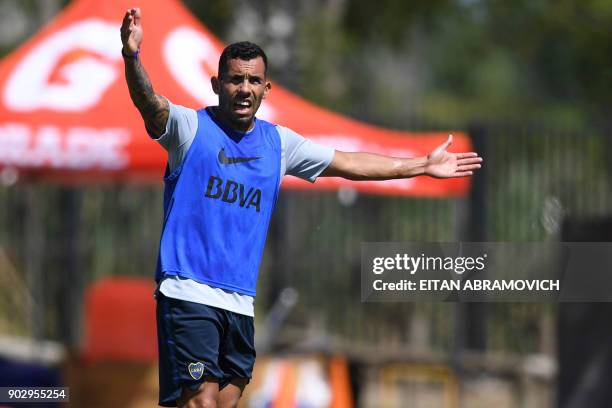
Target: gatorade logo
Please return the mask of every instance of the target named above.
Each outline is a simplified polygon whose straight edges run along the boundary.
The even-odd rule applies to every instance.
[[[121,75],[120,56],[119,51],[121,44],[117,28],[119,24],[96,19],[89,19],[69,26],[53,34],[41,42],[24,57],[9,76],[3,96],[6,106],[16,112],[27,112],[43,109],[70,112],[85,111],[95,106],[102,98],[105,92]]]
[[[219,199],[223,202],[231,204],[238,204],[240,207],[248,209],[252,207],[258,212],[260,212],[261,194],[261,190],[256,188],[251,187],[247,189],[243,184],[230,180],[225,181],[218,177],[212,175],[209,179],[205,195],[205,197],[213,199]]]

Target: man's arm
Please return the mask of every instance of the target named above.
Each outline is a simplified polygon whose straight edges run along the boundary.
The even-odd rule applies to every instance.
[[[141,22],[141,13],[139,8],[133,8],[127,10],[122,23],[121,30],[121,36],[123,47],[122,52],[124,57],[125,69],[125,74],[130,96],[134,104],[138,109],[143,119],[147,129],[152,136],[158,137],[162,135],[165,131],[169,113],[169,105],[167,100],[154,92],[151,82],[138,56],[143,37],[143,32]]]
[[[481,167],[482,158],[473,152],[465,153],[451,153],[446,150],[452,142],[452,135],[450,135],[446,142],[439,146],[427,156],[412,158],[399,158],[367,153],[351,153],[336,151],[330,166],[320,175],[330,177],[341,177],[352,180],[381,180],[407,178],[422,175],[427,175],[437,178],[464,177],[472,175],[473,171]]]

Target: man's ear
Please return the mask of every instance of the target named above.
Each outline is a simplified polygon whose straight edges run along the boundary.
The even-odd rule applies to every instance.
[[[270,81],[266,81],[265,89],[264,91],[263,98],[264,100],[270,91],[272,87],[272,85]]]
[[[211,83],[212,89],[215,94],[219,95],[220,91],[220,82],[218,77],[216,76],[212,76],[211,79]]]

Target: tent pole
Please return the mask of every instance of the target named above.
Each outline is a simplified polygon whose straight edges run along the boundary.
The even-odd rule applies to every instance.
[[[45,243],[45,233],[42,221],[42,214],[41,205],[45,200],[41,200],[41,194],[40,187],[34,184],[29,184],[25,186],[25,210],[24,225],[25,269],[28,285],[30,289],[33,301],[30,312],[31,316],[31,333],[34,339],[43,339],[46,334],[45,303],[46,298],[45,287],[45,277],[43,273],[43,259]]]

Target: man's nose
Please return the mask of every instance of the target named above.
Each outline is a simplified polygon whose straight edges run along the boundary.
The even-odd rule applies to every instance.
[[[239,88],[239,92],[246,93],[250,93],[251,89],[251,85],[248,79],[244,79],[240,84]]]

